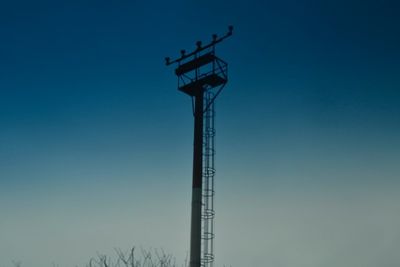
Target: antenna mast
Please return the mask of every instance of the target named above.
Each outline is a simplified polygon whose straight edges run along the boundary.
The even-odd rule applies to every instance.
[[[229,26],[228,31],[224,36],[220,37],[213,33],[211,42],[203,47],[202,42],[198,41],[195,50],[187,54],[185,50],[181,50],[181,56],[173,61],[168,57],[165,58],[166,65],[177,64],[175,72],[178,78],[178,89],[192,97],[194,121],[193,177],[192,186],[191,233],[190,238],[190,267],[213,267],[214,259],[214,219],[215,215],[214,206],[214,179],[215,171],[214,160],[215,150],[214,146],[215,130],[215,115],[214,104],[216,98],[225,86],[228,80],[227,71],[227,63],[216,56],[215,51],[216,45],[232,35],[233,31],[233,27]]]

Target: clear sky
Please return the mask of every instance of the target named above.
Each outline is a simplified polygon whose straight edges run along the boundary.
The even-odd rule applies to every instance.
[[[229,24],[235,25],[234,36],[217,47],[219,56],[229,63],[229,83],[217,101],[216,266],[335,267],[400,267],[400,139],[400,18],[398,1],[319,1],[315,0],[245,1],[198,0],[174,1],[1,1],[0,8],[0,267],[11,266],[12,260],[21,261],[25,267],[47,267],[54,262],[63,267],[82,266],[98,252],[112,254],[115,247],[126,249],[132,246],[163,248],[183,263],[189,247],[189,236],[193,122],[190,98],[177,91],[173,68],[164,66],[164,56],[177,57],[180,49],[192,50],[197,40],[208,41],[213,33],[224,34]]]

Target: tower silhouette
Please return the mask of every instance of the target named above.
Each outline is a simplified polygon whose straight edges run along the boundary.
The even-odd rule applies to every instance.
[[[178,89],[191,97],[194,117],[194,134],[193,169],[191,219],[190,250],[190,267],[213,267],[214,261],[214,220],[215,216],[214,203],[215,149],[215,100],[225,86],[228,81],[228,66],[226,62],[216,56],[215,48],[217,44],[232,35],[234,29],[230,25],[228,31],[224,36],[220,37],[214,34],[210,43],[204,46],[198,40],[195,50],[187,54],[185,50],[181,50],[181,56],[173,61],[169,57],[165,58],[166,65],[176,64],[175,74],[178,76]]]

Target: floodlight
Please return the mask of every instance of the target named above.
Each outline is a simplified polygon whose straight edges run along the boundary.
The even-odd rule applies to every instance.
[[[233,31],[233,27],[231,24],[228,28],[229,31],[228,32],[229,35],[232,35]]]
[[[213,34],[212,36],[214,44],[216,42],[218,37],[217,34]]]
[[[198,51],[199,50],[200,50],[202,46],[202,42],[201,41],[197,41],[196,43]]]

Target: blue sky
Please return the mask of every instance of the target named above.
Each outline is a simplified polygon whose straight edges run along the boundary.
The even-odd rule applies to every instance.
[[[0,266],[10,266],[13,260],[22,261],[23,266],[43,267],[55,262],[63,266],[83,265],[98,252],[112,254],[115,247],[126,249],[132,246],[164,248],[183,263],[189,244],[190,202],[193,122],[190,98],[176,90],[176,79],[172,68],[164,65],[164,56],[177,57],[180,49],[192,50],[197,40],[208,41],[213,33],[224,34],[229,24],[235,25],[234,36],[218,47],[219,56],[229,63],[229,83],[217,101],[216,264],[237,266],[398,266],[400,241],[400,184],[399,180],[400,136],[400,51],[398,4],[394,1],[120,1],[16,1],[0,4]]]

